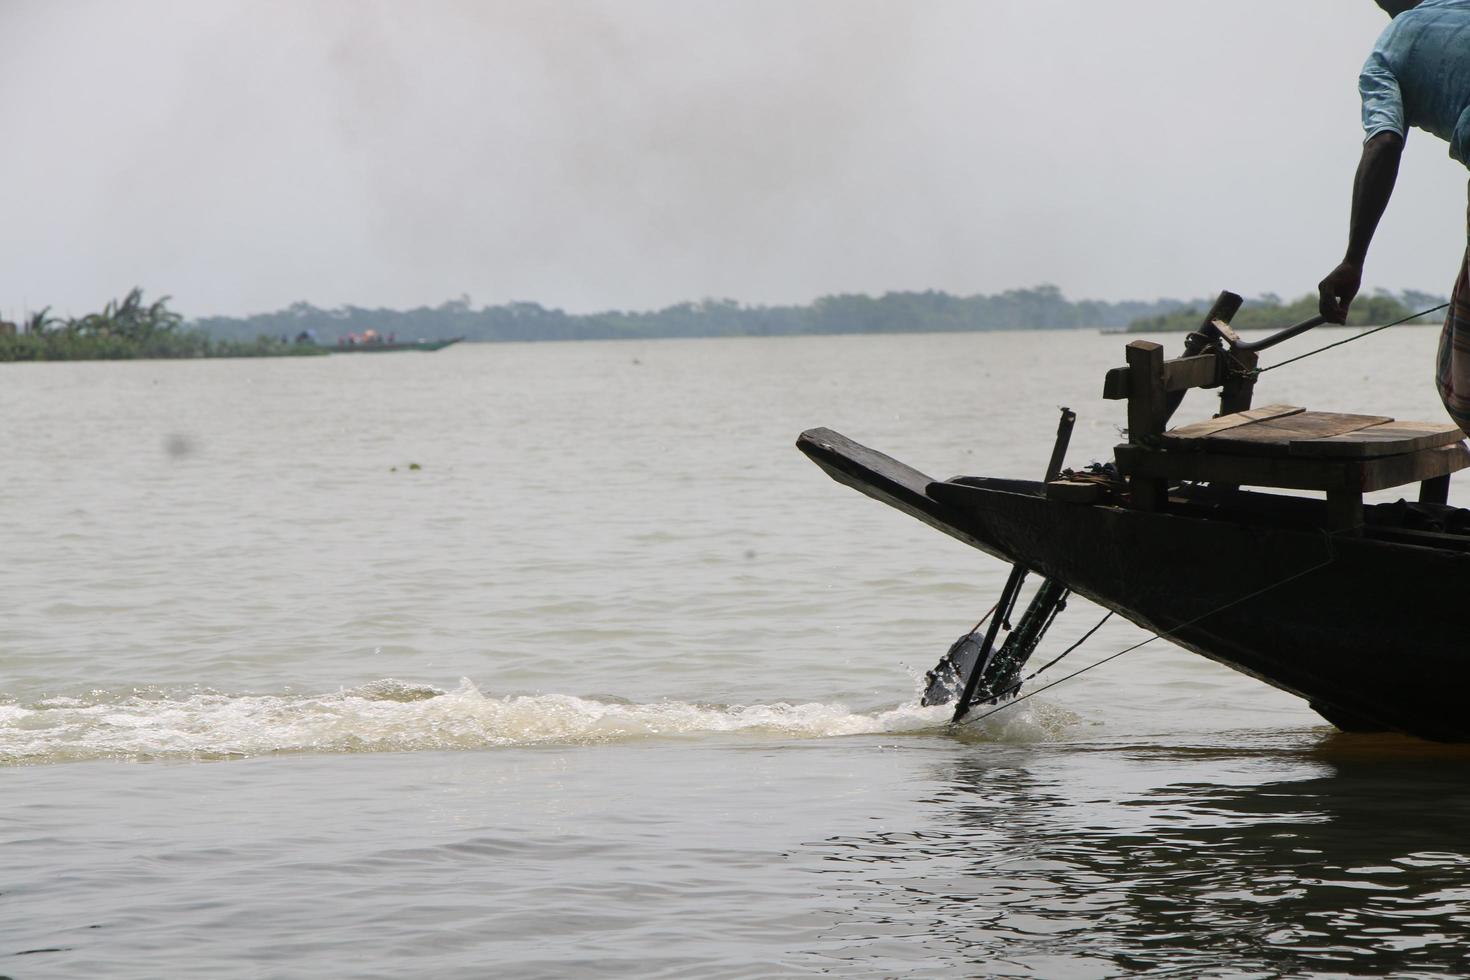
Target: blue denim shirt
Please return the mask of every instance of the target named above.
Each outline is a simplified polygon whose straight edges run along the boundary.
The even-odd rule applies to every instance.
[[[1381,35],[1360,76],[1364,126],[1368,138],[1389,130],[1407,138],[1408,126],[1419,127],[1450,142],[1450,156],[1470,168],[1470,0],[1424,0],[1417,7],[1396,17]]]

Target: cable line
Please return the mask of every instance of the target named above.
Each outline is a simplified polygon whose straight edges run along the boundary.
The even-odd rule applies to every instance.
[[[1158,639],[1169,637],[1212,616],[1265,594],[1328,566],[1335,561],[1335,550],[1332,545],[1333,534],[1340,533],[1323,531],[1324,537],[1328,545],[1328,557],[1320,563],[1225,604],[1167,630],[1158,632],[1141,641],[1025,694],[1003,703],[990,711],[966,720],[966,724],[989,718],[1028,699],[1140,648]],[[1101,627],[1108,617],[1106,617],[1061,656],[1071,652]],[[1058,657],[1048,667],[1062,658]]]
[[[1355,335],[1332,343],[1281,362],[1264,368],[1259,368],[1247,373],[1253,377],[1346,344],[1358,340],[1394,326],[1401,325],[1448,308],[1451,304],[1447,302],[1429,309],[1409,316],[1391,323],[1371,328]]]

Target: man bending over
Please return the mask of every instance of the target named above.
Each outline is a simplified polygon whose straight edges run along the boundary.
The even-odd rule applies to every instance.
[[[1409,127],[1418,127],[1449,142],[1451,157],[1470,168],[1470,0],[1376,0],[1394,19],[1379,39],[1359,78],[1366,138],[1354,186],[1349,240],[1345,258],[1320,284],[1320,313],[1330,321],[1342,324],[1361,285],[1363,267],[1369,245],[1392,194]],[[1439,345],[1436,384],[1447,410],[1462,430],[1470,434],[1470,246],[1468,242]]]

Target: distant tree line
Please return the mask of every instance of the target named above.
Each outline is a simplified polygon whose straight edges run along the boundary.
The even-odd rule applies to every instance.
[[[750,306],[726,299],[684,303],[649,312],[611,311],[576,315],[528,301],[473,308],[468,297],[409,310],[372,309],[348,305],[326,310],[301,301],[279,311],[244,317],[205,317],[191,324],[215,338],[244,340],[259,336],[294,337],[307,330],[322,343],[370,329],[405,340],[463,337],[471,341],[527,341],[683,337],[770,336],[817,334],[936,332],[1031,329],[1122,328],[1138,320],[1200,305],[1180,300],[1106,302],[1067,300],[1056,286],[1047,285],[992,295],[958,296],[936,291],[888,293],[878,297],[850,294],[823,297],[808,305]]]
[[[888,293],[877,297],[853,294],[823,297],[808,305],[746,306],[732,300],[707,300],[643,312],[617,311],[577,314],[526,302],[473,308],[468,297],[405,311],[347,306],[324,310],[301,301],[283,310],[246,317],[207,317],[188,323],[167,307],[167,297],[148,305],[138,288],[98,312],[77,318],[56,318],[44,309],[18,324],[0,322],[0,361],[33,360],[268,356],[320,353],[340,337],[372,331],[401,340],[465,338],[472,341],[518,341],[977,331],[984,330],[1106,328],[1145,332],[1196,330],[1208,302],[1170,299],[1114,302],[1067,300],[1055,285],[964,297],[936,291]],[[1378,292],[1355,301],[1349,324],[1377,324],[1398,320],[1443,301],[1425,292]],[[1289,303],[1270,293],[1247,303],[1232,323],[1241,330],[1282,327],[1314,315],[1317,299],[1310,295]]]
[[[1350,307],[1348,326],[1381,325],[1401,320],[1445,302],[1445,298],[1409,289],[1398,294],[1380,290],[1372,294],[1358,297]],[[1314,317],[1318,311],[1318,297],[1310,294],[1288,303],[1273,294],[1267,294],[1243,306],[1230,323],[1237,330],[1279,329]],[[1203,303],[1188,308],[1141,318],[1130,324],[1129,331],[1140,333],[1191,331],[1198,329],[1209,304]],[[1444,319],[1442,313],[1417,319],[1412,322],[1439,322]]]
[[[17,323],[0,321],[0,361],[143,359],[147,358],[253,357],[321,353],[314,345],[291,344],[272,337],[241,339],[217,339],[196,328],[185,328],[182,316],[167,307],[168,296],[147,305],[140,289],[134,288],[121,300],[109,301],[102,311],[75,318],[51,317],[48,307]]]

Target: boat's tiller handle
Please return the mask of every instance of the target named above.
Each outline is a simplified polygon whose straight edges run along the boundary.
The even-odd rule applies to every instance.
[[[1242,341],[1232,333],[1228,336],[1220,330],[1217,324],[1212,322],[1209,327],[1214,334],[1228,341],[1232,349],[1253,352],[1265,350],[1328,322],[1324,316],[1317,315],[1257,341],[1251,342]]]

